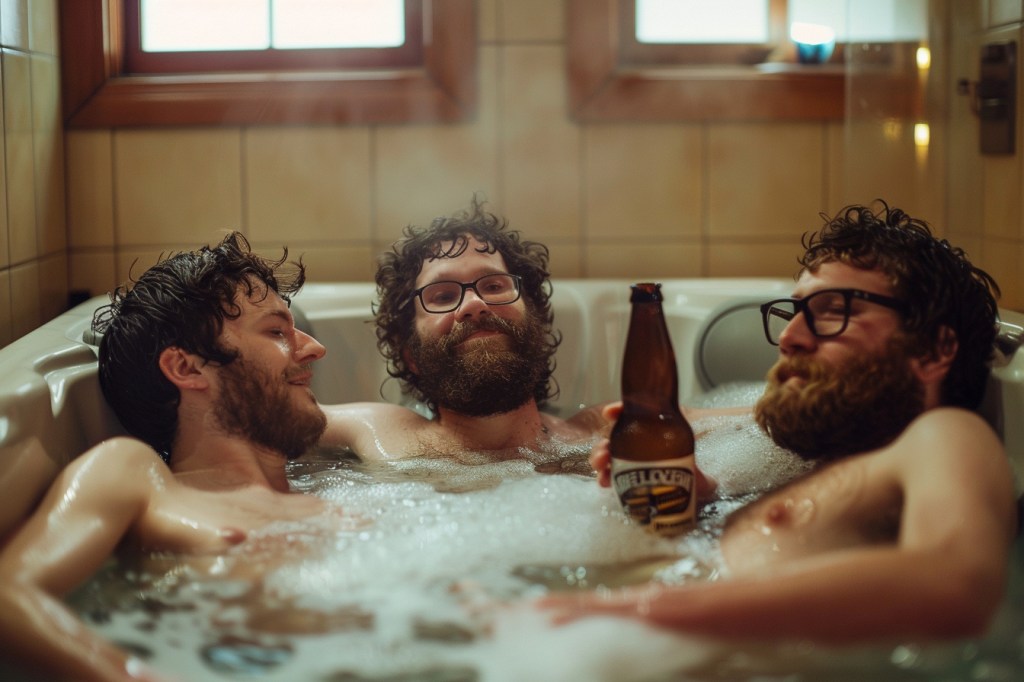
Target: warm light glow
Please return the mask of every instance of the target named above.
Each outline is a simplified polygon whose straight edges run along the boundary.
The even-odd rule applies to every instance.
[[[930,142],[930,126],[926,123],[916,123],[914,127],[914,138],[915,144],[919,147],[927,147]]]
[[[790,35],[794,42],[812,45],[820,45],[834,42],[835,38],[835,31],[829,27],[824,25],[798,22],[794,22],[791,26]]]
[[[883,135],[888,142],[898,142],[902,136],[903,132],[903,127],[902,122],[898,119],[890,118],[883,121]]]
[[[931,60],[930,48],[923,46],[917,48],[916,57],[916,61],[919,69],[925,69],[929,68]]]

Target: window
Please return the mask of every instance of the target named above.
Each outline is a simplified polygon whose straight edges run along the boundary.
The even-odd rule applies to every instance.
[[[254,0],[124,0],[125,73],[157,73],[316,70],[347,68],[390,68],[415,66],[422,60],[422,3],[390,0]]]
[[[840,120],[846,116],[846,84],[850,71],[841,53],[833,60],[836,64],[809,66],[795,63],[795,49],[788,39],[787,19],[800,3],[813,8],[836,3],[858,9],[884,3],[898,20],[901,7],[923,4],[924,0],[761,0],[768,5],[769,35],[775,43],[768,45],[758,43],[666,44],[642,43],[636,39],[636,0],[567,0],[569,93],[572,115],[580,121],[635,121]],[[884,102],[893,116],[907,115],[921,107],[921,81],[916,64],[916,43],[909,42],[864,52],[877,62],[855,73],[862,83],[869,81],[881,91],[892,93]],[[783,61],[764,61],[771,50],[787,50],[791,56]]]
[[[71,128],[133,126],[238,125],[296,123],[452,122],[472,117],[476,108],[476,20],[473,0],[405,0],[407,43],[415,45],[416,56],[406,62],[381,66],[319,64],[307,57],[279,69],[227,70],[208,61],[202,71],[133,72],[128,63],[129,41],[126,19],[141,0],[80,0],[60,4],[62,93],[65,123]],[[419,18],[409,25],[410,15]]]

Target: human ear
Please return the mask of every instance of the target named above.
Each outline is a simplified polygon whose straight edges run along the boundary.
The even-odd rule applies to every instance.
[[[938,329],[938,337],[930,351],[914,359],[913,367],[915,372],[923,383],[942,383],[958,351],[958,341],[952,328],[944,325]]]
[[[168,347],[163,350],[159,357],[159,367],[166,378],[181,390],[204,390],[209,384],[203,368],[207,363],[197,355],[187,352],[177,347]]]

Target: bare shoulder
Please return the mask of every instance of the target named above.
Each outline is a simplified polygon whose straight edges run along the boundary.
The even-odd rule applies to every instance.
[[[391,459],[404,453],[412,452],[410,445],[420,433],[431,426],[431,421],[411,409],[390,403],[363,402],[323,406],[329,424],[320,442],[321,446],[332,448],[349,448],[363,459]]]
[[[131,482],[144,483],[173,482],[173,477],[168,467],[154,450],[141,441],[128,437],[116,437],[101,442],[93,447],[71,462],[65,469],[64,476],[71,477],[80,482],[96,478],[104,486],[110,488],[115,484],[130,483],[129,487],[138,487]],[[144,478],[140,481],[140,474],[145,474]]]
[[[970,464],[997,463],[1006,463],[1006,453],[1000,439],[987,422],[975,413],[962,408],[941,407],[926,411],[914,420],[891,447],[896,451],[913,459],[922,458],[930,460],[947,459],[964,460]]]

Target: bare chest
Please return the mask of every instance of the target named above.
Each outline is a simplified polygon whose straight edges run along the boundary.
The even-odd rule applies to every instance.
[[[767,494],[733,515],[722,536],[722,553],[727,566],[734,575],[754,574],[795,559],[853,547],[894,542],[898,536],[902,497],[900,489],[892,479],[871,466],[866,456],[833,464],[807,475],[780,489]]]

